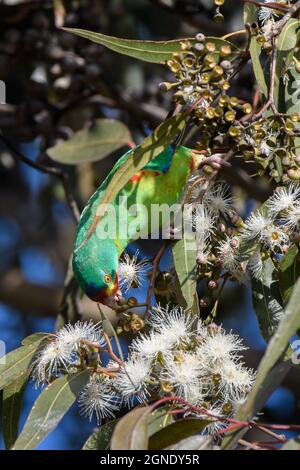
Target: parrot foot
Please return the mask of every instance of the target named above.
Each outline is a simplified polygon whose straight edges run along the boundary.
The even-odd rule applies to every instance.
[[[219,170],[224,167],[229,167],[231,166],[229,162],[224,159],[224,154],[218,153],[220,154],[215,154],[209,157],[208,157],[203,161],[201,166],[207,165],[211,166],[214,170]]]

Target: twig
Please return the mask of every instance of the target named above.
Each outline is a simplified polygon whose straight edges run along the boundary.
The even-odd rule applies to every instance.
[[[161,258],[163,255],[169,241],[165,241],[158,251],[154,258],[152,263],[153,265],[151,276],[149,281],[149,285],[147,290],[146,305],[146,310],[144,316],[146,318],[148,314],[149,310],[151,306],[151,297],[154,290],[157,271]]]
[[[72,212],[72,214],[76,222],[78,222],[80,217],[80,212],[77,204],[72,194],[69,183],[69,179],[67,175],[58,168],[50,166],[43,165],[39,162],[33,161],[27,157],[14,146],[9,139],[7,139],[4,135],[0,133],[0,139],[4,144],[12,153],[15,158],[21,161],[28,166],[34,169],[53,176],[59,178],[63,186],[67,202]]]

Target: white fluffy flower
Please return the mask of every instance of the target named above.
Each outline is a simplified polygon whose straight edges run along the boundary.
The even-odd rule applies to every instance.
[[[155,360],[159,353],[166,355],[170,354],[173,343],[167,336],[153,331],[152,331],[147,335],[141,335],[133,341],[130,348],[133,353],[147,359],[151,360]]]
[[[300,185],[293,183],[288,186],[284,187],[280,187],[276,189],[272,197],[268,199],[266,204],[268,211],[271,215],[275,216],[279,213],[286,210],[293,209],[295,203],[299,202],[300,196]]]
[[[211,237],[215,230],[215,216],[202,204],[190,204],[185,206],[184,211],[184,223],[186,233],[195,233],[197,239],[205,240]]]
[[[193,385],[191,385],[187,388],[185,396],[185,400],[191,405],[196,406],[200,406],[203,402],[207,396],[207,392],[205,389],[205,383],[203,383],[203,379],[201,377],[201,381],[199,381]]]
[[[141,402],[145,402],[149,394],[148,388],[149,386],[149,382],[151,378],[151,367],[150,362],[141,357],[134,355],[128,361],[124,363],[124,367],[120,371],[115,377],[114,382],[114,386],[119,392],[125,402],[130,406],[136,397]]]
[[[260,250],[258,248],[250,258],[247,264],[247,270],[252,277],[257,280],[260,280],[262,276],[263,272],[263,262]]]
[[[259,211],[255,212],[246,221],[246,227],[245,231],[242,236],[245,240],[256,240],[263,243],[266,247],[272,250],[277,250],[281,251],[284,245],[289,245],[289,239],[287,235],[283,230],[282,226],[276,226],[273,221],[269,216],[266,216]]]
[[[60,369],[68,370],[71,361],[72,353],[72,349],[70,346],[63,343],[59,341],[53,341],[44,348],[39,354],[37,358],[34,363],[33,372],[32,376],[34,380],[36,380],[37,384],[41,384],[50,381],[51,377],[59,374]]]
[[[132,286],[141,287],[142,283],[146,278],[147,273],[151,267],[150,263],[145,260],[138,261],[139,252],[138,251],[131,257],[125,252],[123,256],[119,263],[119,268],[118,272],[120,280],[120,287],[124,289],[127,293]]]
[[[243,344],[241,339],[236,335],[226,332],[220,328],[218,332],[214,334],[208,334],[201,348],[201,354],[208,359],[212,366],[215,364],[221,364],[229,358],[234,359],[239,356],[239,352],[243,350],[247,349]]]
[[[264,232],[268,227],[270,225],[273,223],[271,219],[267,216],[266,216],[259,211],[255,211],[257,212],[251,214],[245,222],[246,226],[245,232],[243,234],[243,238],[247,239],[245,240],[250,240],[259,239]]]
[[[81,413],[91,420],[95,413],[98,423],[105,417],[114,418],[114,412],[119,409],[118,400],[111,387],[109,378],[100,378],[96,376],[92,376],[90,381],[80,394],[78,401],[81,408]]]
[[[290,229],[299,229],[300,225],[300,202],[296,202],[295,205],[289,208],[282,217],[281,220],[284,226],[288,227]]]
[[[240,271],[241,271],[240,257],[239,250],[239,242],[238,238],[226,236],[225,240],[220,242],[217,248],[220,259],[225,270],[229,271],[230,273],[234,275]]]
[[[224,217],[228,217],[233,209],[233,202],[229,192],[229,188],[225,183],[219,182],[210,187],[204,195],[203,200],[204,205],[216,216],[219,217],[221,213]]]
[[[174,360],[168,361],[166,365],[162,374],[163,379],[168,382],[173,386],[174,392],[177,395],[187,400],[190,394],[195,390],[195,386],[197,386],[203,371],[203,369],[196,355],[187,353],[183,353]]]
[[[69,324],[65,325],[62,329],[58,331],[57,335],[57,339],[60,343],[70,347],[75,351],[80,347],[81,342],[85,340],[92,343],[100,344],[104,344],[104,339],[102,336],[102,329],[100,323],[95,324],[90,320],[89,322],[85,322],[77,321],[75,325]]]
[[[210,416],[206,414],[200,414],[200,418],[206,421],[210,421],[210,423],[206,425],[204,429],[204,433],[211,435],[226,427],[228,425],[227,422],[221,419],[225,417],[224,413],[221,406],[218,404],[210,404],[210,405],[206,407],[206,411],[210,413],[215,416]]]
[[[214,372],[220,376],[219,388],[219,392],[222,394],[224,401],[229,402],[232,400],[235,400],[241,396],[246,394],[250,391],[252,384],[254,380],[254,374],[252,370],[245,367],[240,363],[237,363],[229,358],[227,361],[223,361],[223,363],[214,369]]]
[[[258,18],[262,25],[264,25],[269,22],[274,22],[274,18],[278,18],[278,16],[274,10],[274,9],[266,7],[261,7],[258,12]],[[265,3],[274,3],[274,0],[265,0]]]
[[[163,337],[165,337],[168,344],[176,345],[178,344],[187,342],[193,331],[193,322],[194,320],[191,314],[187,312],[181,307],[176,307],[171,309],[167,306],[165,309],[161,307],[154,307],[153,310],[154,312],[150,318],[149,323],[155,331],[159,332]]]

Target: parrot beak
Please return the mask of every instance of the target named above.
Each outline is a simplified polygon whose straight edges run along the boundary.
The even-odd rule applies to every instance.
[[[105,299],[104,298],[104,303],[108,306],[112,308],[114,308],[120,306],[120,303],[123,298],[122,294],[120,289],[117,289],[113,294]]]

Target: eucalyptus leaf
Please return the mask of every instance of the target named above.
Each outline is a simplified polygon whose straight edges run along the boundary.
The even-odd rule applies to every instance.
[[[88,438],[83,447],[82,450],[106,450],[108,447],[114,430],[118,421],[119,420],[114,420],[100,426],[97,430],[93,432],[91,436]]]
[[[183,300],[180,305],[188,310],[192,310],[195,314],[198,313],[197,283],[197,266],[196,262],[197,254],[197,246],[195,237],[191,237],[184,234],[184,236],[174,244],[172,249],[175,268],[179,282]]]
[[[297,245],[292,245],[287,252],[283,257],[280,263],[279,280],[280,290],[282,298],[285,304],[287,303],[290,297],[297,279],[300,277],[300,266],[299,251]]]
[[[18,378],[21,376],[27,376],[30,366],[36,354],[41,346],[45,345],[48,335],[43,336],[39,336],[34,338],[30,341],[23,346],[11,352],[5,356],[1,359],[0,370],[0,389],[8,386]]]
[[[256,379],[252,389],[246,401],[239,409],[235,417],[236,420],[244,421],[252,418],[258,412],[270,393],[278,386],[278,382],[285,376],[290,367],[290,362],[281,363],[281,359],[289,346],[289,339],[300,329],[300,280],[298,280],[295,286],[289,302],[286,308],[283,316],[275,333],[272,337],[268,345],[267,349],[259,366]],[[246,428],[233,434],[224,440],[222,447],[228,449],[233,447],[241,436],[246,432]]]
[[[104,35],[105,34],[74,28],[64,28],[65,31],[72,33],[89,40],[102,45],[112,50],[121,54],[152,63],[163,63],[171,58],[173,54],[181,51],[181,42],[187,40],[194,44],[196,39],[192,38],[188,38],[166,41],[149,41],[133,40],[127,39]],[[230,45],[232,49],[237,50],[236,46],[228,41],[215,37],[207,37],[207,42],[213,42],[216,46],[216,50],[220,50],[223,45]]]
[[[280,450],[286,451],[297,450],[299,451],[300,449],[300,436],[298,436],[288,441],[284,444]]]
[[[98,161],[104,158],[113,152],[126,145],[131,139],[130,132],[125,124],[119,121],[111,119],[97,119],[90,128],[81,130],[75,133],[71,138],[52,147],[47,150],[49,157],[54,160],[64,164],[76,165],[82,163]]]
[[[197,433],[203,430],[211,421],[206,420],[192,419],[187,419],[180,421],[176,422],[159,431],[150,437],[149,444],[149,450],[159,450],[164,449],[177,443],[181,440],[188,437],[192,436]]]
[[[276,61],[275,76],[274,99],[275,103],[278,108],[279,112],[285,112],[284,105],[284,99],[282,99],[282,94],[284,98],[284,93],[285,85],[282,80],[284,75],[287,71],[292,61],[296,46],[297,46],[299,39],[300,24],[299,19],[291,18],[287,23],[282,30],[278,38],[277,43],[277,52]]]
[[[28,417],[21,433],[13,446],[12,450],[27,450],[34,449],[58,424],[74,402],[79,394],[88,382],[89,378],[89,372],[85,370],[74,374],[69,374],[55,380],[45,389],[42,392],[35,402]]]
[[[146,450],[148,447],[148,415],[150,411],[150,407],[142,407],[134,409],[119,420],[113,433],[110,446],[111,450]]]
[[[29,375],[23,374],[13,382],[9,385],[3,389],[2,419],[3,436],[5,444],[6,449],[10,449],[13,445],[17,438],[18,434],[19,418],[20,418],[23,394],[28,377]]]
[[[271,258],[269,258],[263,262],[263,274],[261,280],[252,279],[252,291],[253,303],[257,316],[262,335],[267,342],[274,332],[280,318],[283,313],[282,300],[280,295],[278,279],[276,277],[277,271]]]
[[[287,83],[284,88],[285,96],[285,112],[288,114],[299,113],[300,107],[300,75],[297,71],[294,64],[290,66],[286,74],[287,78]],[[294,142],[296,147],[296,155],[299,156],[300,154],[300,136],[294,138]],[[300,129],[300,123],[294,123],[295,127],[299,132]],[[298,50],[298,60],[300,54]]]
[[[261,61],[262,48],[257,42],[257,36],[253,35],[251,38],[249,51],[250,51],[253,69],[258,86],[262,94],[267,98],[268,92],[268,86],[267,84],[269,80],[269,72],[265,71]],[[257,23],[258,18],[257,17],[258,7],[253,4],[247,3],[244,6],[244,24],[250,24]]]

